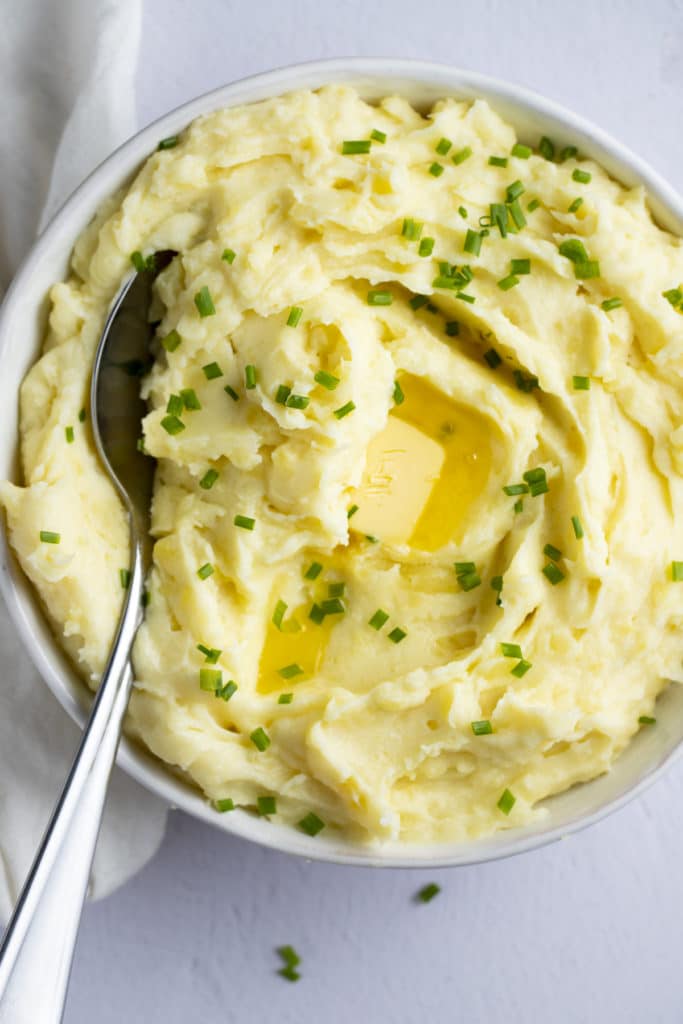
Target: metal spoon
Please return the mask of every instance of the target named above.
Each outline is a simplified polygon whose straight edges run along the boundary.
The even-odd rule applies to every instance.
[[[0,1024],[56,1024],[62,1020],[73,953],[110,776],[133,681],[129,655],[142,615],[143,583],[149,560],[149,520],[154,462],[137,448],[145,406],[140,396],[139,378],[149,364],[151,331],[148,317],[154,273],[167,264],[174,253],[158,253],[151,268],[128,275],[111,305],[97,349],[91,377],[90,400],[92,434],[101,463],[114,484],[127,514],[130,531],[130,564],[127,590],[113,645],[76,755],[0,946]]]

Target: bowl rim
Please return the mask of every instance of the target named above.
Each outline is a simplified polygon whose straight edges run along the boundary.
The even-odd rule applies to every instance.
[[[23,261],[7,291],[0,312],[0,359],[7,345],[11,321],[22,298],[23,289],[48,251],[63,252],[62,236],[69,238],[69,254],[78,235],[99,205],[155,150],[158,141],[183,129],[196,118],[217,109],[248,103],[305,88],[317,89],[326,84],[350,84],[362,88],[365,82],[386,83],[385,94],[422,86],[437,95],[471,99],[482,97],[499,110],[507,105],[553,125],[554,137],[577,143],[621,182],[646,186],[649,203],[657,218],[676,225],[672,230],[683,235],[683,200],[672,186],[647,163],[599,127],[544,96],[512,82],[437,62],[389,57],[342,57],[298,63],[251,75],[209,91],[182,104],[147,125],[109,155],[82,182],[56,212]],[[589,812],[550,829],[528,827],[501,831],[493,836],[458,843],[363,846],[346,841],[307,837],[290,826],[269,823],[240,810],[220,816],[201,793],[177,778],[169,767],[124,736],[118,749],[117,764],[152,793],[201,820],[241,838],[284,852],[315,860],[360,866],[431,868],[483,863],[536,849],[594,824],[644,792],[683,752],[683,737],[633,785]],[[73,720],[82,727],[88,709],[74,690],[75,673],[63,656],[56,636],[51,658],[37,641],[26,608],[40,606],[35,594],[28,595],[25,579],[9,547],[2,516],[0,589],[12,620],[40,676]]]

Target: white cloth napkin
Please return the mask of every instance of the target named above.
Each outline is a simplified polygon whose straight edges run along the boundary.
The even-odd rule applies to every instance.
[[[136,130],[135,75],[141,24],[141,1],[137,0],[25,0],[5,8],[0,46],[0,295],[40,229],[85,175]],[[79,732],[49,693],[18,642],[4,607],[0,609],[0,922],[7,919],[77,745]],[[155,852],[164,834],[167,807],[115,768],[92,875],[91,895],[106,895],[137,871]]]

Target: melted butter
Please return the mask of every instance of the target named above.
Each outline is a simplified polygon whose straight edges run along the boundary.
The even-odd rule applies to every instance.
[[[314,623],[308,616],[313,600],[294,609],[285,619],[282,630],[278,630],[273,623],[269,621],[261,654],[256,688],[259,693],[288,692],[296,685],[314,676],[321,665],[331,629],[341,616],[336,615],[326,616],[321,624]],[[279,670],[291,664],[298,664],[304,671],[290,678],[283,678]],[[292,628],[292,620],[296,621],[300,628]]]
[[[434,551],[450,542],[459,540],[473,505],[484,489],[491,469],[492,457],[491,427],[487,419],[472,408],[460,405],[422,378],[405,373],[399,381],[406,400],[390,412],[388,425],[369,445],[365,475],[352,501],[360,507],[350,525],[353,530],[396,543],[406,543],[421,550]]]

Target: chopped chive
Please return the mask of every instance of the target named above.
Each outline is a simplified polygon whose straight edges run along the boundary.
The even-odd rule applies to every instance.
[[[212,380],[223,376],[223,372],[218,363],[216,362],[212,362],[202,367],[205,376],[207,380]]]
[[[638,718],[639,724],[646,725],[652,725],[656,724],[656,718],[651,716],[643,715]]]
[[[403,403],[405,399],[405,396],[398,380],[394,380],[393,396],[394,404],[399,405]]]
[[[130,256],[130,260],[134,268],[138,273],[147,270],[147,265],[146,260],[140,251],[134,251]]]
[[[498,809],[507,816],[509,815],[516,801],[516,798],[507,787],[501,795],[497,803]]]
[[[264,816],[272,815],[277,813],[277,806],[276,797],[272,796],[261,796],[257,798],[257,807],[259,815]],[[259,750],[263,751],[267,747],[262,747],[254,741]],[[251,737],[252,741],[254,736],[253,732]],[[267,734],[263,733],[264,737]]]
[[[458,321],[448,321],[445,325],[445,332],[448,337],[454,337],[459,335],[460,331],[460,325]]]
[[[576,539],[579,540],[584,537],[584,532],[582,524],[579,516],[575,515],[571,517],[571,520],[573,529]]]
[[[345,610],[344,604],[339,597],[333,597],[323,600],[320,604],[320,608],[324,616],[339,614],[344,614]]]
[[[122,567],[119,571],[119,576],[122,589],[127,590],[130,585],[131,575],[130,570]]]
[[[511,155],[521,159],[529,159],[532,153],[532,149],[524,144],[516,143],[511,150]]]
[[[469,158],[472,154],[472,150],[470,146],[465,146],[455,154],[452,157],[452,162],[457,165],[459,165]]]
[[[340,379],[324,370],[319,370],[314,376],[314,381],[318,384],[331,391],[335,390],[340,382]]]
[[[297,327],[301,319],[303,312],[303,308],[299,306],[293,306],[290,310],[286,323],[287,326],[292,327]]]
[[[518,199],[516,199],[508,204],[509,213],[517,229],[521,229],[525,226],[527,222]]]
[[[507,642],[501,642],[500,647],[501,647],[501,651],[504,657],[519,659],[523,659],[523,653],[520,645]]]
[[[291,387],[284,385],[279,385],[275,397],[275,402],[282,405],[286,405],[288,399],[291,393]]]
[[[234,518],[233,522],[235,526],[251,531],[254,529],[255,523],[255,519],[253,518],[238,514]]]
[[[374,629],[378,631],[385,625],[389,618],[389,614],[381,609],[377,609],[370,619],[368,620],[368,624]]]
[[[149,606],[151,600],[151,596],[146,588],[142,590],[141,605],[144,609]]]
[[[497,227],[502,238],[507,237],[508,219],[508,208],[505,204],[497,203],[492,203],[490,206],[490,218],[491,226]]]
[[[475,736],[489,735],[493,733],[493,729],[490,720],[480,720],[478,721],[471,721],[471,727],[472,731]]]
[[[314,603],[311,608],[309,612],[309,619],[315,623],[319,625],[324,621],[325,614],[321,607],[318,603]]]
[[[474,562],[456,562],[454,565],[456,573],[458,577],[475,572],[476,567]]]
[[[383,289],[371,289],[367,294],[367,304],[373,306],[387,306],[392,304],[393,298],[392,294],[390,291]]]
[[[444,170],[444,166],[437,162],[433,162],[429,168],[429,174],[435,177],[439,177],[443,174]]]
[[[683,287],[675,287],[662,292],[662,296],[670,303],[674,309],[681,310],[683,307]]]
[[[480,253],[482,241],[481,233],[468,228],[463,246],[464,251],[473,255],[478,256]]]
[[[588,260],[588,255],[582,241],[577,238],[571,238],[563,241],[558,248],[559,253],[574,263],[585,262]]]
[[[476,588],[481,585],[481,579],[477,572],[475,571],[470,573],[460,574],[457,577],[457,581],[463,591],[468,592]]]
[[[542,136],[539,142],[539,152],[546,160],[553,161],[555,154],[555,147],[553,142],[546,136]]]
[[[514,504],[513,507],[513,511],[515,515],[521,514],[523,510],[523,499],[519,498]]]
[[[303,674],[303,669],[296,663],[291,663],[278,670],[278,673],[282,678],[287,679],[293,678],[299,675]]]
[[[575,262],[574,267],[575,277],[580,280],[596,278],[600,278],[600,266],[598,260],[588,260],[588,261]]]
[[[577,147],[573,145],[568,145],[562,149],[559,159],[562,163],[568,159],[576,157],[578,153]]]
[[[173,416],[181,415],[184,410],[184,404],[181,396],[176,394],[171,394],[169,397],[166,408],[167,413]]]
[[[581,390],[586,391],[590,389],[590,377],[584,376],[580,376],[574,375],[572,379],[573,390]]]
[[[583,204],[584,200],[583,197],[578,197],[574,199],[568,208],[568,213],[576,213],[580,208]]]
[[[278,599],[271,621],[279,631],[282,631],[282,625],[284,616],[288,606],[282,599]]]
[[[458,208],[458,212],[462,219],[467,219],[468,215],[468,213],[467,209],[463,206],[459,206]],[[483,238],[483,234],[482,232],[482,236]]]
[[[83,423],[86,419],[86,412],[85,408],[82,408],[79,412],[78,416],[79,422]]]
[[[492,577],[490,581],[490,586],[499,596],[502,592],[503,588],[503,575],[498,575]],[[497,600],[497,605],[501,601]]]
[[[539,387],[538,377],[534,375],[528,375],[517,369],[513,371],[513,375],[517,389],[526,393],[531,393],[535,389]]]
[[[542,572],[553,586],[558,585],[565,577],[565,575],[554,563],[550,562],[543,567]]]
[[[419,239],[423,228],[423,223],[412,218],[405,218],[403,221],[401,233],[407,240],[415,241]]]
[[[399,627],[395,627],[388,635],[388,638],[392,643],[397,644],[401,642],[405,638],[407,634],[404,630]]]
[[[508,164],[508,159],[505,157],[495,156],[493,155],[489,157],[488,161],[488,165],[506,168]]]
[[[316,561],[314,561],[308,568],[304,574],[304,578],[311,580],[315,580],[320,574],[323,568],[322,564]]]
[[[513,258],[511,261],[511,274],[516,275],[526,275],[531,273],[531,262],[529,258]]]
[[[541,204],[539,198],[534,198],[528,203],[527,208],[528,212],[531,213],[535,211]]]
[[[197,644],[197,648],[203,655],[204,653],[206,663],[211,664],[216,664],[221,655],[222,651],[218,649],[208,647],[202,644]]]
[[[270,745],[271,741],[268,735],[262,727],[259,727],[250,734],[250,738],[252,742],[260,752],[264,752]],[[268,813],[274,813],[274,808],[273,811]]]
[[[160,151],[167,150],[173,148],[179,144],[179,138],[176,134],[163,139],[158,143],[157,149]]]
[[[441,891],[440,887],[435,883],[431,883],[424,886],[417,894],[417,899],[423,903],[428,903],[438,895]]]
[[[208,286],[204,285],[194,297],[194,301],[201,318],[215,315],[216,311]]]
[[[491,369],[496,369],[502,363],[502,359],[497,351],[493,348],[492,348],[485,352],[483,357]]]
[[[255,389],[258,377],[256,367],[252,364],[245,365],[245,386],[247,390]]]
[[[511,203],[516,199],[518,199],[525,191],[525,187],[520,180],[516,180],[506,188],[506,202]]]
[[[377,142],[381,144],[385,144],[387,139],[387,134],[377,129],[373,129],[370,133],[370,139]]]
[[[425,306],[429,303],[428,296],[419,294],[415,294],[409,301],[409,305],[412,309],[416,311]]]
[[[292,703],[294,695],[291,691],[287,693],[281,693],[278,698],[278,705],[288,705]]]
[[[325,823],[313,812],[309,812],[305,817],[298,822],[298,828],[300,829],[308,835],[314,837],[320,833],[325,827]]]
[[[355,410],[356,407],[354,401],[349,401],[339,408],[334,411],[334,416],[338,419],[342,419]]]
[[[181,337],[176,329],[172,329],[166,336],[161,339],[161,344],[165,351],[172,352],[176,350],[181,343]]]
[[[436,145],[435,149],[438,154],[443,156],[447,155],[449,151],[452,147],[452,142],[448,138],[442,137]]]
[[[239,401],[239,394],[229,385],[224,386],[224,391],[235,401]]]
[[[521,484],[506,485],[502,488],[505,494],[509,496],[514,496],[529,493],[529,485],[525,483],[519,483]]]
[[[287,398],[285,403],[286,407],[301,410],[306,409],[310,402],[310,398],[307,396],[298,395],[294,394],[290,394]]]
[[[161,421],[162,428],[170,435],[176,435],[185,429],[185,424],[175,415],[166,415]]]
[[[196,411],[201,409],[202,407],[194,389],[189,388],[187,389],[181,389],[180,393],[184,406],[187,411]]]
[[[506,291],[511,289],[519,284],[519,278],[514,275],[515,274],[511,274],[506,277],[502,279],[497,282],[498,286],[501,290]]]
[[[347,519],[351,519],[355,515],[359,508],[358,504],[352,504],[347,511]]]
[[[673,582],[683,582],[683,561],[672,561],[671,566],[671,577]]]
[[[344,581],[339,581],[328,584],[328,595],[331,597],[342,597],[344,594],[346,585]]]
[[[547,557],[556,562],[562,558],[562,553],[559,549],[548,543],[543,547],[543,552]]]
[[[592,174],[579,168],[575,168],[572,174],[572,178],[575,182],[586,184],[590,183],[592,178]]]
[[[531,663],[524,659],[522,659],[511,669],[511,673],[518,678],[522,678],[532,667]]]
[[[233,263],[236,257],[236,252],[229,248],[225,248],[222,254],[221,259],[229,264]]]
[[[204,580],[211,576],[214,572],[214,568],[212,564],[206,563],[197,570],[197,574],[200,579]]]
[[[421,239],[418,249],[418,255],[421,257],[429,257],[432,253],[434,248],[435,242],[434,238],[430,237],[425,237]],[[418,306],[413,308],[419,308]]]
[[[469,304],[474,304],[476,300],[475,297],[469,294],[462,291],[458,291],[455,297]]]
[[[66,443],[70,444],[73,443],[75,438],[73,426],[67,426],[65,429],[65,433]]]
[[[619,308],[623,305],[622,299],[618,297],[613,297],[605,300],[601,303],[601,307],[604,311],[608,312],[614,309]]]
[[[375,536],[369,534],[365,534],[365,539],[370,543],[374,544],[379,543],[379,539]]]
[[[221,813],[229,812],[235,809],[235,805],[232,798],[224,798],[222,799],[218,799],[213,802],[214,809]]]
[[[291,945],[287,945],[278,948],[276,951],[278,954],[287,965],[293,967],[297,967],[301,962],[299,955],[296,952]]]
[[[546,475],[546,470],[542,467],[537,467],[526,471],[523,475],[523,479],[529,483],[533,483],[545,479]]]
[[[221,689],[223,684],[222,681],[223,677],[221,669],[209,668],[203,668],[199,669],[199,681],[200,689],[214,693]]]
[[[369,154],[371,147],[371,140],[347,140],[342,142],[341,151],[342,155],[348,155]]]
[[[216,690],[215,697],[228,702],[237,691],[238,687],[234,681],[230,680],[223,686]]]

